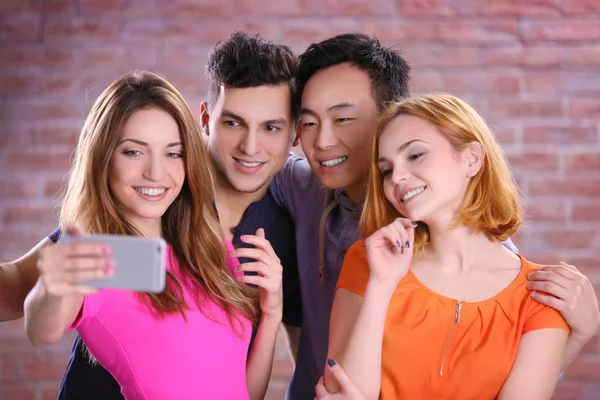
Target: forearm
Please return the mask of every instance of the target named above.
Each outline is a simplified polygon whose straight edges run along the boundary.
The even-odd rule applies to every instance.
[[[578,355],[584,346],[591,338],[584,338],[577,335],[578,334],[571,333],[568,337],[568,339],[564,354],[563,361],[561,365],[561,371],[564,371],[568,368]]]
[[[270,317],[263,314],[261,319],[247,364],[247,383],[250,399],[255,400],[263,399],[266,393],[271,375],[273,363],[274,352],[278,330],[281,323],[281,318]]]
[[[25,327],[27,335],[31,343],[35,346],[39,346],[57,343],[63,336],[64,332],[73,322],[81,309],[83,302],[83,295],[53,296],[46,291],[42,283],[38,280],[35,286],[27,296],[24,303]]]
[[[342,353],[334,356],[350,378],[357,386],[367,399],[378,399],[380,390],[382,345],[385,321],[388,307],[394,290],[388,286],[384,286],[369,282],[361,307],[354,326]],[[325,383],[329,392],[336,392],[339,388],[326,367],[325,372]]]
[[[23,317],[23,305],[27,292],[23,289],[23,281],[18,270],[17,266],[12,263],[7,263],[0,265],[0,322],[16,319]]]

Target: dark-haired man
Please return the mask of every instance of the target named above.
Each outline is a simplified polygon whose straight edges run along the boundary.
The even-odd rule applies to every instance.
[[[375,38],[362,34],[343,34],[311,45],[299,58],[294,104],[300,115],[300,142],[307,159],[291,157],[272,183],[274,196],[290,213],[295,222],[298,260],[304,314],[296,367],[287,395],[288,400],[314,399],[315,387],[324,370],[328,348],[329,322],[335,287],[346,251],[359,237],[358,222],[366,192],[366,185],[371,159],[371,145],[379,114],[389,102],[399,100],[408,95],[409,65],[393,50],[382,46]],[[587,340],[597,332],[600,319],[596,298],[591,283],[573,267],[562,267],[551,275],[539,277],[541,285],[536,288],[557,296],[562,291],[548,284],[547,279],[579,286],[578,293],[568,299],[568,303],[582,305],[579,310],[567,306],[564,300],[557,307],[576,333],[570,336],[565,365],[571,362]],[[505,245],[516,251],[510,239]]]
[[[223,231],[236,248],[249,246],[239,239],[244,234],[254,235],[258,228],[262,228],[284,267],[283,279],[284,305],[282,320],[290,330],[300,327],[302,318],[293,223],[286,211],[275,202],[269,190],[270,181],[286,161],[294,136],[296,125],[291,101],[293,84],[296,72],[296,60],[289,48],[243,32],[235,32],[228,38],[216,44],[211,51],[206,67],[206,74],[209,81],[208,102],[201,104],[201,123],[215,170],[216,206]],[[77,336],[61,387],[59,399],[113,400],[123,398],[118,384],[110,374],[98,364],[89,364],[85,345]],[[36,265],[39,250],[57,241],[61,233],[59,228],[16,262],[2,265],[0,269],[0,321],[19,318],[23,315],[23,304],[25,297],[38,278]],[[272,355],[263,358],[265,362],[272,362]],[[240,259],[241,263],[253,261],[248,259]]]

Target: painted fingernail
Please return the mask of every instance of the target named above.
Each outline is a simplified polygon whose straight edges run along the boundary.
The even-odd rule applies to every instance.
[[[409,241],[406,241],[405,243],[405,247],[408,248],[410,248],[410,244]]]
[[[336,364],[336,362],[332,359],[328,359],[327,362],[330,367],[334,367]]]
[[[401,248],[402,246],[399,241],[396,241],[398,247]]]
[[[105,255],[107,255],[111,253],[111,251],[110,247],[103,247],[102,253]]]
[[[240,236],[240,240],[245,241],[249,238],[245,235],[241,235],[243,236]]]
[[[416,227],[417,225],[418,227],[418,223],[414,221],[411,221],[412,225]]]

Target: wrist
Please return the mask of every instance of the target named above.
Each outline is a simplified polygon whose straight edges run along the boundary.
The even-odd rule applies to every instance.
[[[260,321],[261,325],[264,324],[269,324],[269,323],[278,325],[281,323],[282,319],[282,312],[278,311],[274,311],[276,312],[271,312],[265,313],[264,311],[261,315]]]

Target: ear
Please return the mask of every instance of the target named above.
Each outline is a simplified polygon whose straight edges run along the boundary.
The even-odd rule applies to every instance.
[[[478,142],[470,142],[464,150],[463,154],[465,158],[466,168],[466,175],[470,178],[474,176],[479,172],[482,167],[485,156],[485,150],[482,145]]]
[[[210,119],[207,106],[207,102],[205,101],[201,103],[200,108],[200,123],[203,133],[209,136],[210,132],[209,131],[209,121]]]
[[[296,135],[293,142],[292,146],[294,147],[298,146],[300,142],[300,138],[302,129],[300,123],[298,123],[298,125],[296,129]]]

